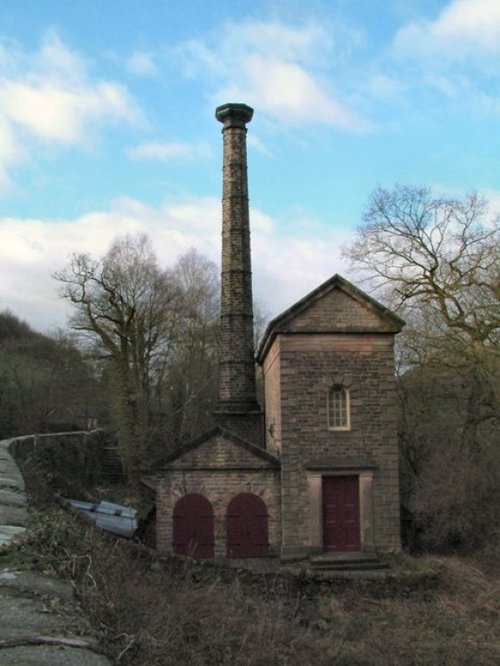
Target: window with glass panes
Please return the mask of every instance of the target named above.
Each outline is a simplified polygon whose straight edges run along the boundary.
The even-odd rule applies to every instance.
[[[330,429],[349,429],[350,425],[349,412],[349,395],[347,389],[339,384],[330,388],[328,399],[328,424]]]

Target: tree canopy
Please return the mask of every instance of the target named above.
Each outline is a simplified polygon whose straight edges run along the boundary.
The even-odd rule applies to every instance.
[[[152,441],[165,433],[165,419],[169,420],[170,436],[182,435],[188,425],[195,431],[204,420],[200,415],[200,409],[193,411],[193,399],[207,393],[205,373],[212,378],[216,346],[217,278],[213,264],[193,250],[182,256],[173,269],[161,269],[149,240],[143,233],[117,238],[103,258],[95,259],[87,254],[74,254],[65,270],[54,275],[61,285],[60,294],[74,306],[70,325],[106,364],[110,371],[113,410],[126,470],[130,478],[136,479],[152,454]],[[203,412],[208,409],[204,402]]]
[[[401,413],[399,434],[401,457],[403,504],[416,526],[423,529],[429,542],[439,545],[457,543],[472,545],[483,541],[500,529],[500,451],[498,435],[500,422],[500,306],[500,220],[498,215],[489,215],[487,203],[476,192],[460,198],[434,196],[430,188],[397,185],[392,189],[377,188],[369,199],[353,243],[344,252],[373,289],[382,292],[384,297],[407,321],[407,326],[399,337],[400,370],[399,389]]]
[[[437,332],[445,330],[447,335],[469,347],[498,347],[500,326],[500,261],[499,256],[500,216],[487,217],[487,203],[474,192],[461,199],[436,197],[428,187],[411,187],[398,185],[392,190],[377,188],[370,197],[354,242],[345,252],[357,268],[367,274],[376,288],[389,291],[394,305],[411,317],[414,310],[418,319],[424,310],[427,319],[431,319]]]

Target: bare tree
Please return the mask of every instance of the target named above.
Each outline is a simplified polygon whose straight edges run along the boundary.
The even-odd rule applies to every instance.
[[[168,382],[168,399],[172,416],[172,434],[174,438],[186,439],[199,434],[212,425],[211,410],[216,397],[216,378],[218,355],[219,331],[219,298],[220,290],[217,266],[195,250],[191,249],[179,258],[173,269],[175,275],[179,282],[183,300],[183,309],[179,324],[182,334],[177,336],[165,378]]]
[[[173,273],[160,269],[148,238],[143,234],[116,239],[105,256],[99,260],[92,259],[88,254],[74,254],[66,269],[54,275],[61,284],[60,294],[75,307],[70,323],[72,328],[93,343],[97,343],[102,355],[109,360],[114,381],[113,402],[122,455],[129,478],[137,479],[145,460],[150,424],[151,390],[154,364],[167,355],[173,343],[172,332],[177,331],[181,308],[181,291]]]
[[[499,247],[500,233],[499,216],[488,220],[486,202],[474,193],[462,199],[434,198],[429,188],[397,186],[392,190],[377,188],[371,196],[355,241],[344,253],[356,267],[367,272],[377,288],[389,287],[397,307],[403,306],[407,314],[412,308],[425,309],[426,317],[432,317],[436,328],[473,347],[496,347],[499,341],[500,321],[500,274]]]
[[[470,518],[498,513],[498,494],[490,492],[500,481],[493,469],[498,469],[499,384],[500,300],[499,216],[488,217],[486,202],[474,192],[461,199],[435,197],[429,188],[398,186],[391,190],[378,188],[371,195],[354,242],[344,253],[353,263],[409,323],[399,341],[401,352],[401,443],[404,501],[425,524],[435,543],[446,543],[455,538],[465,541],[487,534],[484,522]],[[491,504],[484,501],[486,488]],[[490,521],[490,528],[494,530],[496,523]]]
[[[462,441],[476,445],[473,433],[479,421],[498,417],[498,375],[500,328],[500,216],[488,220],[486,202],[475,193],[460,199],[434,198],[429,188],[397,186],[391,191],[377,188],[371,196],[355,241],[345,252],[356,267],[367,273],[376,288],[383,289],[399,311],[407,318],[409,325],[401,338],[404,349],[404,367],[425,364],[449,365],[456,371],[462,371],[470,388],[468,415]]]

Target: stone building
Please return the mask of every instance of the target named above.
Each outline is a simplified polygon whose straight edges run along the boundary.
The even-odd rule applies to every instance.
[[[200,557],[279,557],[283,560],[302,559],[323,553],[375,553],[400,549],[398,466],[396,433],[393,340],[405,322],[337,274],[269,323],[256,357],[263,371],[265,400],[264,412],[256,399],[246,145],[246,127],[254,111],[244,104],[228,104],[216,109],[216,117],[224,125],[221,324],[222,346],[218,401],[214,414],[215,429],[189,443],[156,466],[157,547],[160,551]]]

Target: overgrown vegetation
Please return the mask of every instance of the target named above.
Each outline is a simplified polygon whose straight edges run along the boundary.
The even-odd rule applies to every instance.
[[[87,614],[112,663],[142,666],[189,664],[195,666],[293,666],[297,664],[395,666],[481,664],[494,666],[500,658],[498,623],[500,615],[499,588],[473,562],[454,557],[417,560],[412,569],[440,570],[443,583],[438,588],[398,585],[388,594],[384,585],[311,583],[288,577],[237,572],[221,566],[157,558],[147,549],[96,531],[59,510],[34,514],[30,542],[23,548],[42,571],[71,579]],[[411,579],[411,566],[404,574]]]
[[[33,568],[71,581],[96,634],[113,665],[147,666],[293,666],[300,664],[359,666],[425,666],[478,664],[492,666],[500,660],[499,622],[500,618],[499,551],[491,546],[480,562],[456,557],[422,557],[415,559],[402,555],[391,561],[393,577],[388,580],[320,582],[287,574],[263,574],[233,569],[221,563],[162,558],[144,546],[99,531],[65,511],[49,507],[50,488],[40,467],[28,461],[24,470],[32,504],[41,507],[32,511],[29,541],[21,547],[0,555],[0,567]]]

